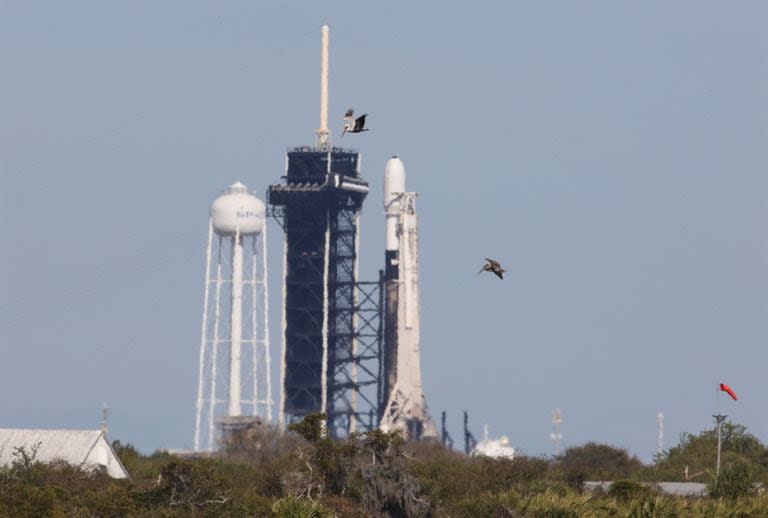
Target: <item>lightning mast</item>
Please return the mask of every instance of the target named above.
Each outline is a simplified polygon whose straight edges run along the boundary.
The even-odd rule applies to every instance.
[[[657,414],[658,433],[657,442],[657,455],[662,455],[664,450],[664,414],[660,410]]]
[[[562,414],[559,408],[552,411],[552,421],[553,431],[550,435],[550,439],[554,442],[554,455],[557,456],[561,455],[561,445],[562,435],[560,429],[562,422]]]
[[[320,127],[316,130],[317,140],[317,147],[323,149],[328,147],[330,143],[328,123],[328,74],[329,52],[329,26],[324,24],[321,28],[321,57],[320,98]]]

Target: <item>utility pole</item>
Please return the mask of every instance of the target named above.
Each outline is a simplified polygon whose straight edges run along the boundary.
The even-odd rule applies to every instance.
[[[721,415],[713,415],[716,421],[717,443],[717,448],[716,471],[716,478],[719,474],[721,459],[722,432],[722,425],[728,415]]]

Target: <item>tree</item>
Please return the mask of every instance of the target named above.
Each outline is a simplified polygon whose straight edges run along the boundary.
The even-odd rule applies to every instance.
[[[563,473],[566,480],[582,480],[586,479],[601,480],[608,480],[628,478],[640,472],[644,467],[641,461],[635,456],[630,456],[626,450],[603,444],[591,442],[583,445],[566,449],[563,455],[556,459]]]
[[[682,434],[679,444],[658,457],[652,472],[654,478],[673,481],[685,479],[686,468],[690,478],[702,477],[710,470],[714,468],[717,444],[716,430],[711,429],[703,431],[696,435],[687,433]],[[722,425],[722,466],[740,462],[745,463],[751,473],[758,477],[765,477],[768,473],[768,450],[744,425],[727,422]]]

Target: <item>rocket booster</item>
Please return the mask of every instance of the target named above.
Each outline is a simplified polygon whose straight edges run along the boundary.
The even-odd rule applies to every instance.
[[[405,190],[405,173],[403,163],[396,155],[386,162],[384,173],[384,196],[383,201],[386,217],[385,280],[384,286],[385,292],[385,305],[383,359],[384,372],[383,377],[383,401],[378,413],[382,414],[397,380],[398,309],[399,297],[399,244],[398,225],[402,194]]]
[[[386,252],[385,291],[384,397],[380,428],[385,431],[400,430],[408,440],[418,440],[437,437],[436,429],[428,412],[422,388],[420,366],[418,263],[418,225],[415,207],[415,193],[405,192],[405,173],[402,161],[394,155],[386,164],[384,178],[384,205],[386,213]]]

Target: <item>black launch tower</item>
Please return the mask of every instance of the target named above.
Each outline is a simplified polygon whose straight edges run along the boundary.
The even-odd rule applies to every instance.
[[[381,316],[381,282],[358,282],[359,213],[369,189],[368,182],[360,175],[360,156],[357,152],[334,147],[300,147],[287,152],[285,183],[270,186],[267,193],[270,214],[279,221],[285,233],[284,249],[282,394],[280,411],[287,424],[300,420],[309,413],[324,412],[328,414],[328,432],[333,437],[343,437],[355,430],[375,428],[378,424],[378,413],[382,397],[380,372]]]

